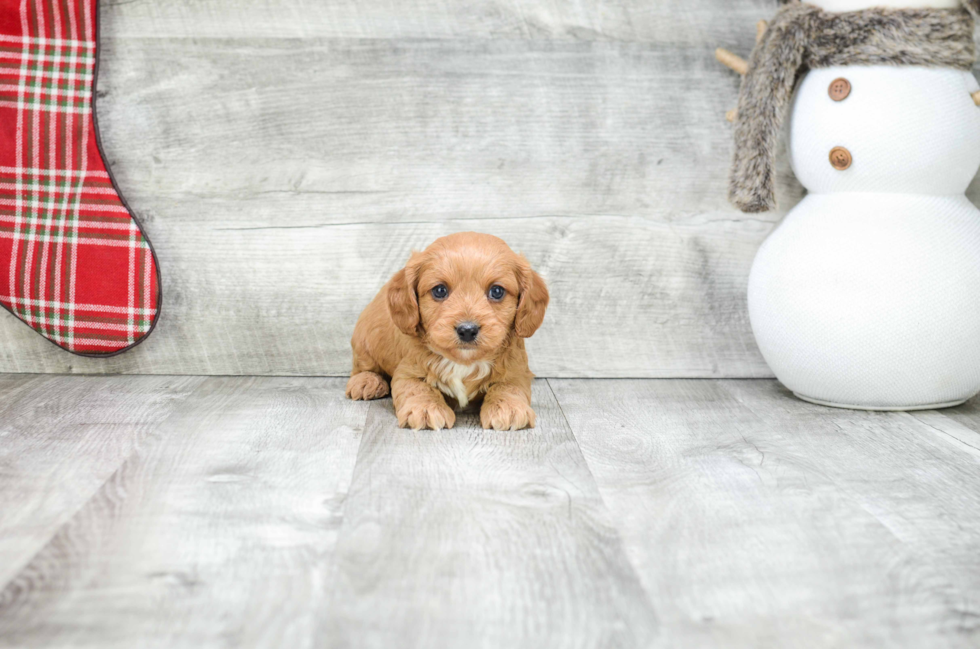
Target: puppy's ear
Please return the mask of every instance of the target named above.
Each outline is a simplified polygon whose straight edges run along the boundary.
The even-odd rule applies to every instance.
[[[544,281],[531,267],[529,262],[521,256],[518,271],[520,291],[519,301],[514,326],[515,332],[520,338],[530,338],[541,325],[550,299],[547,287]]]
[[[417,293],[417,285],[419,268],[421,264],[421,254],[413,253],[406,267],[396,273],[390,282],[387,294],[387,302],[390,315],[393,321],[400,330],[407,335],[415,337],[419,335],[420,316]]]

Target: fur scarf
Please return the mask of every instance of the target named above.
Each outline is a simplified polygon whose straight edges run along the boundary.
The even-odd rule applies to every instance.
[[[729,187],[729,199],[743,212],[763,212],[776,207],[774,161],[778,137],[798,78],[806,69],[845,65],[913,65],[970,70],[977,59],[973,37],[974,20],[970,12],[980,9],[980,0],[968,0],[964,9],[896,9],[874,8],[855,12],[831,13],[809,4],[793,2],[780,9],[752,53],[748,70],[741,85],[735,125],[735,151]]]

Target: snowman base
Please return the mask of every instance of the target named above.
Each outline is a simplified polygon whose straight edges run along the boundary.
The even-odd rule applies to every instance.
[[[817,405],[842,409],[887,412],[917,411],[928,410],[935,410],[956,407],[965,403],[970,399],[962,399],[953,401],[938,403],[909,406],[885,406],[861,405],[831,402],[806,396],[797,392],[792,393],[798,398],[804,401]]]
[[[980,244],[980,211],[963,196],[936,196],[859,193],[810,194],[793,209],[760,248],[750,274],[748,292],[749,315],[760,350],[778,380],[803,400],[823,405],[870,410],[913,410],[955,406],[976,395],[980,387]]]

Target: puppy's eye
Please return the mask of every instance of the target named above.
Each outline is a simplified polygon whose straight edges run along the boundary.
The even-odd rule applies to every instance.
[[[431,294],[434,299],[439,300],[444,300],[448,296],[449,292],[448,288],[444,284],[440,284],[435,287],[431,290]]]
[[[488,297],[493,301],[501,301],[506,294],[506,290],[501,286],[497,285],[493,285],[488,292]]]

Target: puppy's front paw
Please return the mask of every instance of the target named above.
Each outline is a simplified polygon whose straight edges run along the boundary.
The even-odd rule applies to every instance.
[[[455,415],[452,409],[444,404],[429,401],[409,400],[397,413],[398,421],[400,427],[418,430],[425,428],[436,430],[452,428],[455,423]]]
[[[499,399],[485,402],[480,411],[481,424],[484,429],[507,430],[517,430],[525,428],[531,428],[535,426],[536,417],[532,408],[522,400],[514,399]]]
[[[353,400],[370,400],[382,398],[388,395],[389,391],[389,387],[387,381],[377,373],[366,371],[354,375],[349,379],[346,389],[346,396]]]

